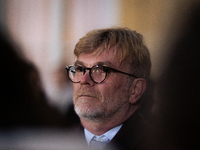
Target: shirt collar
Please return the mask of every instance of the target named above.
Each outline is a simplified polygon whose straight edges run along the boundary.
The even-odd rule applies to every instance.
[[[105,133],[103,135],[104,135],[111,141],[120,129],[121,128],[123,124],[119,125],[111,129]],[[85,128],[84,127],[84,132],[86,140],[88,144],[88,146],[90,142],[94,136],[98,137],[102,136],[102,135],[98,136],[93,134],[90,132]]]

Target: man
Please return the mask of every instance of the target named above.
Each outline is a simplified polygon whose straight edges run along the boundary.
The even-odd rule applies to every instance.
[[[147,147],[148,139],[147,137],[148,127],[137,110],[141,103],[140,99],[146,88],[146,83],[150,73],[151,63],[149,51],[143,42],[143,37],[136,32],[126,28],[110,28],[108,29],[104,29],[94,30],[90,32],[85,36],[79,40],[75,47],[74,52],[77,58],[76,63],[72,66],[67,66],[66,68],[68,72],[69,79],[73,82],[74,91],[73,98],[75,111],[79,117],[84,130],[85,137],[88,145],[92,147],[93,143],[98,143],[98,141],[105,144],[99,149],[108,149],[113,146],[117,149],[127,150],[138,149],[144,149]]]

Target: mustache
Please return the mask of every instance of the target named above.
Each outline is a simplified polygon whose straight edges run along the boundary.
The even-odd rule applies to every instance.
[[[85,87],[82,87],[78,89],[75,94],[76,97],[80,97],[84,95],[85,95],[96,98],[101,99],[101,94],[100,93],[93,90],[89,89]]]

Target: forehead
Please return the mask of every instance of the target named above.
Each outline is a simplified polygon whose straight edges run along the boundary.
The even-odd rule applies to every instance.
[[[120,59],[119,55],[114,55],[114,50],[112,49],[108,50],[105,50],[101,53],[97,55],[97,53],[82,54],[78,57],[76,62],[74,63],[76,64],[80,64],[85,66],[90,67],[94,65],[106,65],[112,67],[119,67],[120,63]]]

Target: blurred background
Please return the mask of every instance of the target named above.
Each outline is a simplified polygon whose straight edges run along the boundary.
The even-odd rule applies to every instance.
[[[92,29],[121,26],[130,28],[142,34],[151,54],[152,64],[151,82],[154,86],[162,76],[169,62],[170,58],[173,54],[173,46],[175,42],[182,34],[186,23],[193,8],[199,5],[199,0],[114,0],[0,0],[0,18],[1,32],[15,43],[13,47],[27,62],[33,64],[38,73],[41,83],[40,85],[45,96],[45,100],[49,106],[59,113],[64,114],[69,111],[72,103],[72,85],[69,81],[65,70],[65,66],[72,64],[74,60],[73,51],[75,45],[82,36]],[[158,106],[154,105],[151,109],[151,111],[156,111]],[[154,103],[158,102],[159,96],[156,94]]]
[[[195,1],[193,0],[137,0],[59,0],[0,0],[0,21],[2,25],[4,25],[15,42],[19,45],[24,56],[34,64],[39,71],[45,92],[48,97],[49,104],[57,108],[61,111],[65,111],[65,110],[72,99],[72,93],[71,86],[66,77],[65,66],[72,64],[74,60],[73,49],[79,39],[92,29],[119,26],[128,27],[141,33],[144,37],[145,41],[151,52],[153,66],[152,71],[152,78],[157,79],[170,52],[169,48],[171,43],[176,37],[180,29],[180,26],[184,20],[183,13],[187,14],[191,5],[194,5]]]
[[[165,61],[170,51],[169,46],[178,34],[180,26],[184,20],[184,17],[180,17],[183,12],[187,14],[190,6],[195,3],[192,0],[138,0],[60,0],[0,0],[0,21],[2,25],[4,25],[15,42],[19,45],[24,56],[34,64],[39,71],[45,92],[48,97],[49,104],[57,108],[61,111],[65,111],[72,99],[72,89],[66,77],[65,66],[72,64],[74,59],[73,52],[74,46],[82,36],[92,29],[119,26],[128,27],[141,33],[144,37],[145,41],[151,52],[153,66],[152,71],[152,78],[157,78],[162,70]]]

